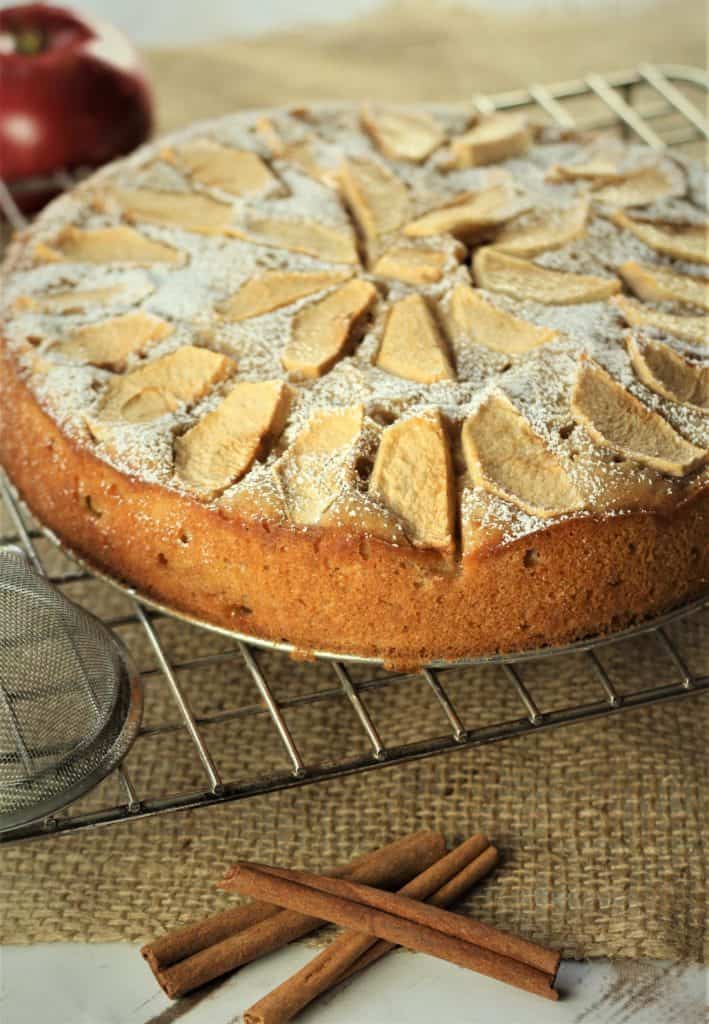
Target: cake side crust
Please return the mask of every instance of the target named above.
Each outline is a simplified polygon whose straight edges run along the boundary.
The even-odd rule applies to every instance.
[[[180,493],[135,479],[111,466],[64,434],[20,378],[13,359],[5,351],[0,366],[0,461],[36,517],[89,564],[162,604],[227,629],[293,645],[301,651],[323,649],[383,658],[387,663],[411,666],[431,661],[560,644],[588,635],[615,630],[705,593],[709,576],[709,493],[705,490],[667,515],[645,512],[567,519],[513,542],[478,549],[455,566],[433,551],[402,547],[339,528],[297,529],[200,503]]]

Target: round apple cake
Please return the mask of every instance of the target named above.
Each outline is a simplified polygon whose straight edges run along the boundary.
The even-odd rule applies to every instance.
[[[692,161],[616,140],[532,125],[522,113],[479,114],[462,108],[336,107],[244,113],[193,127],[108,166],[56,201],[10,247],[3,286],[0,462],[37,518],[88,563],[158,603],[221,627],[308,651],[331,650],[407,665],[557,644],[628,625],[702,594],[708,577],[709,381],[705,312],[709,307],[706,200],[701,167]]]

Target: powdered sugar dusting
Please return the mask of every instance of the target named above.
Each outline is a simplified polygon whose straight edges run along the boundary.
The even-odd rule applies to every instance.
[[[365,268],[330,264],[311,256],[244,238],[254,217],[296,223],[306,221],[354,235],[352,219],[336,188],[336,173],[347,158],[367,159],[385,165],[407,185],[411,218],[503,181],[510,189],[514,211],[543,210],[552,221],[577,202],[589,189],[587,181],[549,182],[553,166],[583,163],[604,148],[544,133],[526,155],[495,167],[450,169],[444,144],[419,165],[385,158],[361,126],[358,110],[334,106],[316,111],[260,111],[195,126],[100,171],[74,192],[52,203],[28,233],[12,246],[2,300],[3,335],[36,395],[66,431],[113,465],[149,481],[180,490],[173,468],[173,439],[217,406],[234,381],[224,381],[192,407],[184,405],[147,423],[114,422],[97,433],[90,428],[111,372],[63,357],[55,345],[78,328],[138,307],[169,321],[173,330],[144,354],[128,356],[126,373],[190,343],[224,353],[237,363],[237,380],[287,380],[280,358],[298,311],[325,296],[330,288],[253,318],[232,322],[224,314],[224,303],[246,283],[272,270],[305,272],[349,269],[374,283],[379,296],[356,343],[321,379],[293,380],[294,396],[286,427],[263,460],[218,499],[227,503],[250,493],[268,509],[276,500],[273,468],[317,410],[363,405],[365,428],[356,451],[373,457],[381,430],[398,417],[439,409],[448,423],[454,450],[462,422],[495,390],[506,394],[558,459],[584,499],[584,514],[610,513],[632,507],[655,507],[680,498],[707,481],[708,471],[679,482],[594,444],[570,414],[570,398],[581,353],[597,362],[643,404],[663,416],[682,436],[699,446],[709,445],[709,418],[698,408],[673,402],[650,390],[636,376],[624,343],[629,329],[618,310],[608,302],[552,306],[482,291],[485,300],[523,320],[558,331],[558,339],[523,356],[510,356],[444,333],[446,300],[454,284],[471,284],[470,251],[449,236],[402,240],[409,246],[434,249],[446,255],[441,280],[418,286],[376,276]],[[36,245],[50,245],[65,226],[94,229],[122,223],[123,210],[110,198],[111,186],[184,194],[195,191],[230,206],[230,230],[217,236],[137,220],[133,226],[146,237],[179,250],[183,262],[145,265],[36,262]],[[389,307],[413,291],[424,294],[444,336],[458,379],[423,385],[385,372],[374,365]],[[612,279],[628,260],[667,268],[704,278],[709,268],[663,257],[612,222],[610,208],[594,202],[584,236],[534,258],[539,267]],[[194,183],[165,152],[197,138],[256,152],[269,163],[277,183],[262,195],[238,197]],[[694,162],[657,156],[641,146],[614,143],[605,149],[625,171],[661,163],[677,193],[643,207],[642,217],[666,224],[703,223],[704,179]],[[503,542],[542,529],[547,523],[471,483],[458,458],[463,544],[472,548],[482,535],[494,534]],[[337,500],[328,505],[330,521],[340,516],[346,528],[365,530],[377,508],[357,475],[343,472]],[[286,147],[305,144],[319,172],[315,177],[297,163],[273,153],[256,125],[266,115]],[[473,111],[431,107],[431,113],[448,137],[466,130]],[[84,296],[75,308],[56,309],[43,300],[72,291]],[[663,336],[662,341],[696,360],[699,354],[681,341]],[[664,302],[667,312],[696,313]],[[641,343],[658,332],[635,331]],[[406,543],[400,525],[391,534]],[[495,241],[484,233],[475,244]]]

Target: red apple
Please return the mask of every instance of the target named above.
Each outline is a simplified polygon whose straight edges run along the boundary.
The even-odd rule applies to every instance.
[[[36,209],[46,198],[52,183],[46,180],[58,172],[95,167],[136,147],[149,136],[152,126],[152,98],[142,63],[132,44],[112,25],[87,18],[58,7],[38,3],[17,6],[0,10],[0,176],[10,188],[16,202],[24,209]]]

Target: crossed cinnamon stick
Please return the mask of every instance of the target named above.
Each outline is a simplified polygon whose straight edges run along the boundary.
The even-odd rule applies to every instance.
[[[558,998],[553,986],[560,959],[557,953],[442,908],[449,906],[492,869],[499,856],[485,836],[475,835],[447,854],[441,835],[425,831],[409,836],[325,876],[244,862],[236,863],[219,887],[256,897],[257,902],[227,911],[151,943],[142,951],[166,992],[173,998],[317,928],[324,920],[343,925],[349,929],[338,936],[322,953],[245,1013],[245,1024],[284,1024],[319,995],[381,957],[397,945],[434,955],[551,999]],[[386,892],[381,886],[400,887],[398,893]]]
[[[322,927],[322,919],[258,901],[218,913],[205,920],[174,931],[144,946],[141,951],[167,995],[176,998]],[[402,838],[336,869],[332,874],[346,874],[354,880],[377,886],[398,887],[441,858],[446,852],[443,836],[433,831],[422,831]]]

